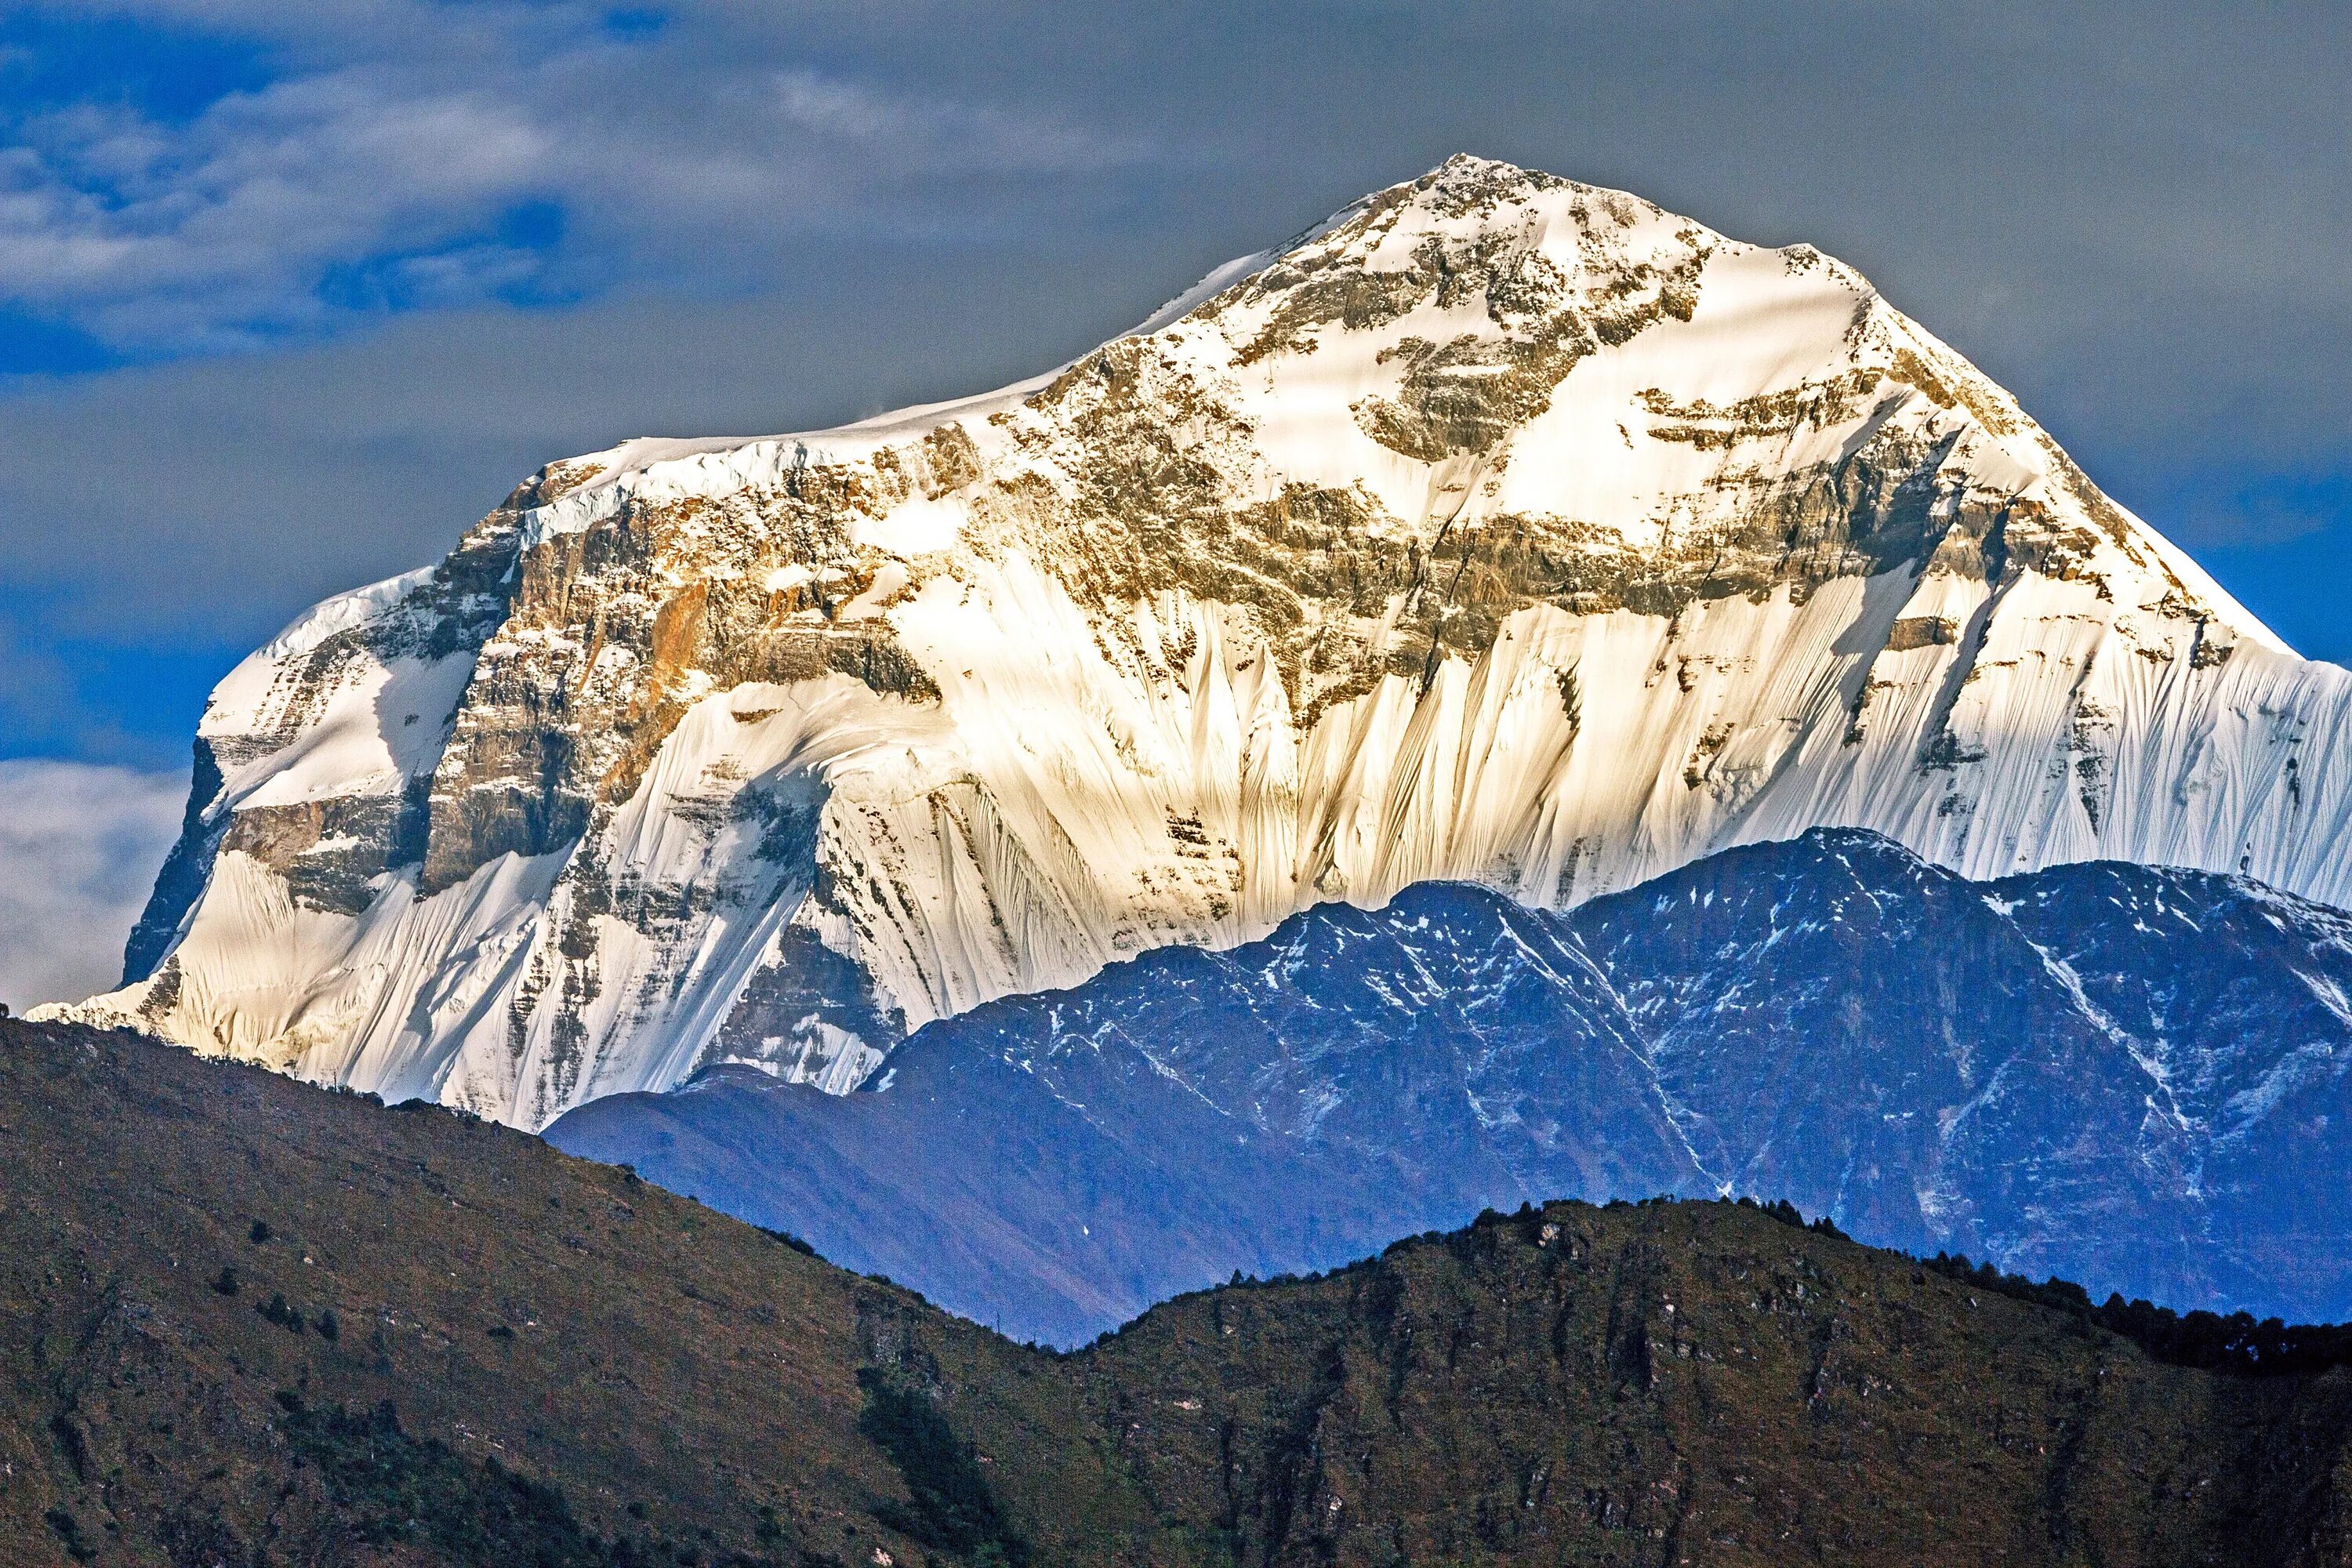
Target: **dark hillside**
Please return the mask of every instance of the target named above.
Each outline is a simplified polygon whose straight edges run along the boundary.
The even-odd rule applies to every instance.
[[[2063,1292],[2038,1301],[1732,1204],[1557,1205],[1415,1240],[1324,1279],[1228,1287],[1169,1302],[1088,1350],[1063,1357],[1024,1349],[698,1206],[522,1136],[429,1110],[391,1110],[122,1036],[0,1023],[0,1562],[249,1568],[283,1564],[681,1565],[1211,1563],[2315,1563],[2344,1562],[2352,1372],[2246,1375],[2168,1363],[2091,1324]]]
[[[390,1109],[136,1038],[10,1023],[0,1032],[0,1364],[6,1368],[0,1532],[29,1562],[61,1561],[78,1544],[102,1563],[513,1561],[520,1540],[563,1540],[558,1512],[588,1544],[548,1563],[594,1563],[597,1542],[681,1542],[719,1562],[727,1551],[866,1556],[877,1533],[869,1505],[895,1484],[891,1467],[858,1433],[856,1297],[883,1292],[761,1234],[607,1167],[563,1158],[530,1136],[421,1106]],[[476,1498],[490,1464],[561,1487],[562,1507],[509,1529],[484,1521],[514,1500]],[[373,1450],[406,1465],[373,1478],[340,1474],[328,1458]]]
[[[1663,1203],[1603,1208],[1563,1204],[1396,1246],[1381,1258],[1316,1281],[1212,1291],[1165,1305],[1045,1379],[1005,1379],[976,1366],[949,1410],[1000,1455],[1047,1426],[1076,1429],[1116,1455],[1154,1512],[1250,1563],[2341,1563],[2352,1376],[2222,1376],[2160,1363],[2073,1315],[1958,1283],[1935,1270],[1726,1204]],[[1033,1469],[1006,1471],[1008,1489],[1050,1544],[1061,1518]]]

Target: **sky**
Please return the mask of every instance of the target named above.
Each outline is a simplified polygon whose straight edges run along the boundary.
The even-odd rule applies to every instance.
[[[2352,6],[1782,1],[1768,5],[1091,4],[574,4],[568,0],[0,0],[0,1001],[109,982],[124,930],[169,837],[205,692],[240,656],[320,595],[428,562],[541,462],[641,434],[756,434],[810,427],[1015,380],[1115,334],[1225,258],[1260,248],[1360,195],[1465,150],[1632,190],[1742,239],[1818,244],[2011,388],[2109,491],[2190,549],[2257,614],[2308,655],[2352,662],[2352,135],[2343,89]],[[22,903],[28,876],[80,913]],[[61,933],[37,961],[28,931]]]

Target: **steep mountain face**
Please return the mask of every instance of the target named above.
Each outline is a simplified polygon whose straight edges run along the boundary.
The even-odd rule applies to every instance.
[[[1414,881],[1471,879],[1537,907],[1565,908],[1722,848],[1828,824],[1870,826],[1979,877],[2098,857],[2242,872],[2312,898],[2352,901],[2352,863],[2331,850],[2352,818],[2352,675],[2296,659],[2179,552],[2102,495],[2009,397],[1831,258],[1737,243],[1627,195],[1465,157],[1220,271],[1142,328],[1034,383],[827,432],[744,442],[640,440],[542,469],[433,568],[323,604],[227,677],[204,717],[187,828],[129,951],[128,984],[79,1016],[133,1019],[184,1043],[394,1096],[425,1095],[531,1128],[603,1093],[667,1088],[718,1062],[841,1091],[865,1080],[904,1032],[993,998],[1065,985],[1148,948],[1248,941],[1318,900],[1376,905]]]
[[[123,1035],[0,1023],[0,1555],[11,1563],[280,1568],[882,1568],[927,1563],[1100,1568],[1598,1563],[2328,1564],[2346,1557],[2352,1378],[2342,1366],[2249,1377],[2162,1361],[2084,1321],[1726,1203],[1550,1206],[1402,1244],[1325,1279],[1228,1288],[1174,1301],[1080,1354],[1027,1350],[617,1172],[427,1106],[392,1110]]]
[[[738,1068],[705,1075],[677,1094],[616,1096],[570,1112],[546,1136],[734,1213],[809,1237],[827,1256],[908,1282],[951,1309],[1026,1337],[1072,1343],[1237,1268],[1258,1274],[1328,1268],[1400,1235],[1530,1201],[1740,1194],[1789,1198],[1872,1242],[1922,1253],[1948,1250],[2178,1305],[2352,1318],[2352,918],[2231,877],[2098,862],[1973,883],[1864,831],[1819,829],[1795,841],[1735,849],[1560,915],[1457,883],[1416,886],[1377,912],[1328,905],[1296,916],[1267,940],[1220,952],[1167,949],[1108,969],[1074,991],[1004,999],[919,1031],[869,1090],[839,1098]]]

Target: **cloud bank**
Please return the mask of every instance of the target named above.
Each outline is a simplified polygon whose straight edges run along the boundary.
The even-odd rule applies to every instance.
[[[188,785],[186,776],[51,761],[0,761],[0,999],[19,1012],[37,1002],[76,1000],[118,983],[123,945],[178,828]]]

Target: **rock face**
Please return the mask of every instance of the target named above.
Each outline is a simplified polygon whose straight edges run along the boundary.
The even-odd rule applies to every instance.
[[[667,1087],[721,1061],[841,1091],[864,1080],[905,1031],[995,997],[1076,983],[1108,963],[1172,942],[1230,946],[1325,899],[1374,906],[1417,880],[1468,879],[1538,907],[1568,907],[1726,847],[1832,824],[1873,827],[1972,876],[2100,857],[2242,872],[2316,899],[2351,900],[2352,675],[2295,658],[2179,552],[2102,495],[2009,397],[1831,258],[1736,243],[1627,195],[1465,157],[1220,271],[1142,328],[1034,383],[824,433],[735,443],[645,439],[542,469],[434,568],[323,604],[226,678],[203,720],[187,831],[131,945],[126,988],[83,1009],[317,1079],[446,1101],[532,1128],[600,1094]]]
[[[2337,1321],[2352,1306],[2352,917],[2229,877],[2110,863],[2065,866],[1990,883],[1968,881],[1866,832],[1818,829],[1795,841],[1737,848],[1559,915],[1458,883],[1415,887],[1376,913],[1331,904],[1297,915],[1267,940],[1220,952],[1170,948],[1108,969],[1074,991],[1005,999],[923,1028],[891,1058],[885,1088],[839,1098],[731,1068],[671,1094],[615,1096],[568,1113],[546,1136],[747,1218],[806,1237],[830,1258],[911,1284],[947,1307],[1022,1336],[1074,1343],[1237,1269],[1262,1276],[1329,1268],[1391,1238],[1533,1201],[1731,1194],[1790,1199],[1869,1241],[1927,1255],[1943,1249],[2174,1305]]]

